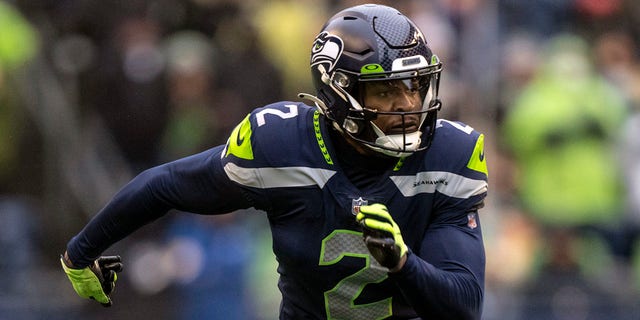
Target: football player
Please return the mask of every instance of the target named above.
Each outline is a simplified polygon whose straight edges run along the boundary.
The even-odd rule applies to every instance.
[[[437,93],[443,64],[429,48],[425,37],[412,21],[393,8],[380,5],[360,5],[342,10],[328,20],[316,38],[311,49],[310,68],[316,94],[301,94],[310,104],[286,101],[275,103],[253,110],[231,133],[227,143],[188,157],[146,170],[131,181],[70,241],[60,261],[78,295],[111,305],[111,293],[122,265],[118,257],[100,256],[110,246],[173,209],[201,214],[225,214],[241,208],[255,207],[265,212],[270,225],[282,299],[280,319],[480,319],[483,301],[485,257],[478,211],[487,193],[487,169],[483,146],[483,135],[463,123],[436,119],[441,104]]]

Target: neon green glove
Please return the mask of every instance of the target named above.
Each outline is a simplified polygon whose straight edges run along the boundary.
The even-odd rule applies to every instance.
[[[110,307],[112,303],[110,296],[114,289],[117,278],[117,272],[122,271],[122,265],[120,256],[103,256],[94,261],[92,265],[83,269],[74,269],[67,266],[62,256],[60,260],[62,267],[70,280],[74,289],[79,296],[97,301],[106,307]]]
[[[385,205],[377,203],[371,205],[361,206],[360,211],[355,218],[363,227],[363,236],[368,249],[374,258],[383,266],[391,270],[397,267],[403,256],[407,253],[408,249],[404,242],[399,228],[389,213]]]

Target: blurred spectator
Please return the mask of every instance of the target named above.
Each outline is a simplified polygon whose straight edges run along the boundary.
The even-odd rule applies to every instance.
[[[262,2],[256,7],[252,17],[258,38],[259,48],[264,52],[271,63],[278,68],[278,72],[283,76],[284,99],[296,99],[298,92],[311,92],[312,88],[308,70],[309,58],[309,39],[313,39],[321,28],[326,16],[326,7],[320,2],[307,0],[303,1],[297,0],[279,0],[275,1]],[[273,81],[272,77],[265,77],[265,82]]]
[[[624,122],[619,144],[619,150],[622,161],[623,179],[626,189],[626,217],[623,225],[625,233],[620,240],[618,256],[628,264],[632,258],[634,243],[640,231],[640,168],[637,160],[640,159],[640,121],[638,116],[640,108],[640,60],[638,56],[638,47],[629,31],[616,29],[601,34],[596,38],[595,47],[597,66],[602,74],[614,85],[621,90],[622,96],[631,108],[631,113]]]
[[[20,315],[19,318],[26,317],[38,317],[37,308],[31,308],[19,301],[28,299],[29,294],[33,294],[25,284],[29,282],[29,278],[33,277],[40,258],[40,253],[37,242],[37,231],[38,223],[33,204],[22,199],[2,197],[0,201],[0,244],[0,250],[3,254],[3,258],[0,262],[0,280],[4,286],[0,296],[0,319],[7,319],[14,315]]]
[[[39,44],[37,36],[37,32],[31,24],[15,7],[5,2],[0,2],[0,75],[13,70],[23,65],[32,58],[33,58],[39,48]]]
[[[612,166],[613,160],[612,144],[624,118],[626,107],[619,91],[612,87],[594,71],[584,42],[578,38],[563,35],[552,40],[546,55],[545,65],[516,100],[510,110],[504,125],[504,139],[522,169],[519,194],[526,208],[542,222],[549,225],[566,226],[597,224],[608,224],[616,221],[621,211],[620,203],[621,197],[618,167]]]
[[[612,29],[617,28],[621,25],[621,17],[623,6],[623,0],[574,0],[573,6],[576,14],[574,19],[576,27],[575,29],[582,33],[584,36],[589,38]]]
[[[525,87],[529,84],[537,73],[542,64],[537,62],[543,60],[541,49],[545,44],[531,34],[526,32],[517,32],[510,34],[507,38],[503,40],[500,56],[501,68],[499,68],[500,73],[499,88],[500,96],[498,102],[498,107],[496,120],[498,125],[502,123],[504,116],[511,104]]]
[[[635,284],[640,290],[640,160],[640,106],[636,104],[631,115],[627,119],[624,126],[619,147],[624,175],[624,181],[627,188],[626,199],[626,209],[627,216],[625,220],[625,225],[626,237],[624,238],[622,254],[627,258],[626,262],[631,263],[635,269],[635,273],[630,273],[636,276],[635,280]]]
[[[59,289],[65,285],[64,278],[55,276],[48,261],[53,258],[45,252],[45,245],[49,239],[45,238],[49,231],[43,219],[45,212],[41,206],[38,198],[29,196],[0,196],[0,251],[3,255],[0,261],[0,281],[2,285],[0,292],[0,319],[30,320],[35,319],[47,319],[58,320],[81,317],[77,302],[59,293]]]
[[[252,319],[256,318],[251,298],[249,270],[254,253],[252,249],[252,231],[241,213],[219,217],[184,215],[175,216],[168,224],[166,231],[166,242],[160,245],[144,248],[138,246],[131,258],[129,278],[136,287],[143,292],[155,293],[168,288],[176,304],[168,309],[170,313],[166,319]]]
[[[620,230],[623,194],[620,182],[620,168],[616,164],[614,144],[626,112],[626,105],[619,92],[594,70],[586,43],[580,38],[566,34],[552,38],[544,52],[545,62],[509,108],[504,124],[503,137],[518,166],[517,195],[523,207],[543,228],[543,240],[541,268],[527,289],[524,299],[528,302],[523,312],[530,319],[564,318],[564,313],[582,313],[581,319],[609,314],[616,310],[612,298],[603,289],[595,285],[597,278],[585,279],[585,274],[602,275],[610,265],[607,256],[615,252]],[[598,245],[603,241],[612,245],[609,249]]]
[[[249,111],[258,106],[267,104],[282,97],[284,85],[283,81],[282,70],[277,68],[272,61],[267,58],[267,54],[260,45],[259,36],[255,23],[252,19],[249,3],[238,1],[231,1],[222,7],[227,14],[223,16],[216,22],[217,26],[213,34],[213,40],[217,50],[219,63],[216,63],[215,82],[215,97],[213,105],[215,115],[219,120],[216,126],[216,140],[212,141],[213,145],[224,143],[235,125],[243,119]],[[251,81],[251,79],[262,79],[262,81]],[[276,35],[279,30],[272,30]]]
[[[448,17],[454,27],[456,44],[449,60],[444,60],[447,64],[445,69],[454,77],[457,83],[454,90],[449,96],[449,100],[444,102],[445,107],[454,119],[469,123],[473,119],[491,119],[495,117],[496,107],[496,94],[499,74],[495,71],[499,69],[499,40],[501,36],[499,26],[499,7],[495,1],[483,0],[469,0],[463,1],[439,0],[444,14]],[[485,128],[475,128],[485,131]]]
[[[535,1],[525,0],[499,0],[498,5],[500,9],[500,19],[501,31],[510,33],[517,32],[528,32],[537,37],[548,39],[556,35],[560,32],[566,31],[567,24],[571,23],[573,0],[539,0]]]
[[[623,97],[634,109],[640,106],[640,66],[639,49],[638,44],[630,33],[624,30],[614,30],[600,34],[595,40],[595,58],[596,66],[601,73],[615,86],[620,89]]]
[[[40,47],[40,43],[36,29],[15,7],[5,2],[0,2],[0,134],[0,187],[0,193],[35,193],[39,189],[36,183],[41,182],[40,173],[36,170],[20,170],[24,168],[34,168],[39,160],[38,152],[41,145],[40,136],[24,110],[24,102],[19,94],[20,90],[19,84],[25,68],[36,56]]]
[[[142,16],[130,16],[118,21],[107,43],[100,47],[98,62],[82,90],[87,103],[101,115],[127,160],[137,169],[157,163],[161,135],[165,128],[168,115],[168,101],[165,78],[165,63],[160,46],[162,28],[155,20]]]
[[[215,76],[214,65],[216,58],[212,40],[204,34],[194,31],[184,31],[174,33],[165,40],[164,46],[167,63],[167,76],[170,106],[167,126],[163,135],[161,148],[163,161],[173,160],[208,148],[221,138],[217,136],[216,124],[222,120],[216,118],[214,111],[217,103],[215,90],[213,82]]]

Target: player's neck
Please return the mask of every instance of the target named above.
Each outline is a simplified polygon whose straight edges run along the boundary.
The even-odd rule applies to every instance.
[[[337,157],[345,171],[353,167],[355,168],[359,168],[372,172],[370,173],[383,172],[394,166],[397,161],[397,159],[376,154],[376,153],[370,150],[362,151],[363,146],[355,146],[343,136],[335,130],[331,130],[331,138],[336,150]]]

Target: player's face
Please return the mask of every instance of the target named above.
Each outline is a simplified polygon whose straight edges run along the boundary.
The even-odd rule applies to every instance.
[[[363,100],[365,108],[379,112],[416,112],[422,110],[422,98],[420,92],[419,81],[416,79],[408,79],[406,80],[396,80],[384,81],[366,82],[364,86],[364,96]],[[419,129],[420,121],[420,113],[413,113],[415,114],[395,115],[379,114],[373,122],[386,134],[398,134],[415,132]]]

